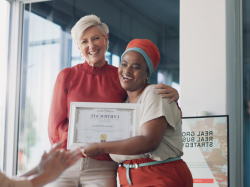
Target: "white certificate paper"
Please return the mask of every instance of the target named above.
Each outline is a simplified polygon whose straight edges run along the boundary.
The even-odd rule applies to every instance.
[[[139,122],[140,106],[139,104],[117,103],[95,103],[75,102],[71,102],[70,114],[69,127],[67,148],[72,149],[77,147],[82,146],[88,143],[97,142],[115,141],[124,139],[129,138],[133,136],[138,135],[139,129]]]
[[[124,139],[132,137],[133,125],[133,109],[106,109],[84,108],[77,108],[76,126],[75,131],[76,131],[75,136],[75,143],[87,143],[104,141],[104,140],[108,141],[112,141]]]

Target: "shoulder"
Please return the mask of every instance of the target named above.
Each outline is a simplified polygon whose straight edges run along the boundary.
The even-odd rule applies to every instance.
[[[108,68],[107,69],[109,70],[107,74],[109,76],[115,78],[113,77],[117,78],[119,76],[118,73],[118,68],[112,65],[109,65],[108,63]],[[116,79],[116,80],[120,81],[117,79]]]
[[[107,66],[110,66],[112,69],[117,70],[118,70],[118,67],[116,67],[112,65],[107,64],[109,65]]]
[[[59,71],[58,78],[68,79],[67,78],[67,77],[71,77],[72,78],[80,74],[81,74],[85,73],[81,70],[81,65],[83,64],[78,64],[72,67],[68,67],[64,69],[60,72]]]
[[[118,72],[118,68],[112,65],[108,65],[111,71],[113,71],[117,73]]]
[[[169,98],[162,98],[161,95],[156,93],[159,89],[154,89],[154,86],[156,85],[153,84],[148,86],[147,87],[144,92],[143,95],[144,96],[143,100],[147,102],[157,102],[157,103],[161,102],[168,103]]]
[[[181,120],[180,115],[181,117],[180,112],[175,102],[169,103],[168,102],[169,98],[162,98],[161,95],[156,93],[158,89],[154,89],[154,85],[149,85],[145,90],[142,96],[144,95],[144,96],[141,101],[142,106],[141,109],[142,113],[141,117],[140,124],[141,125],[148,121],[164,116],[166,120],[171,127],[169,131],[168,129],[168,134],[173,134],[173,127],[174,129],[177,123]]]
[[[62,72],[61,70],[57,76],[56,80],[55,85],[61,84],[65,84],[72,70],[72,68],[66,68],[62,70]]]
[[[71,71],[72,68],[67,68],[63,69],[63,70],[59,72],[58,77],[63,77],[68,76],[68,75]]]
[[[161,95],[156,93],[158,89],[154,89],[154,86],[156,85],[149,85],[145,90],[143,94],[143,99],[142,97],[141,103],[145,109],[150,110],[153,112],[159,111],[161,113],[165,115],[167,113],[171,113],[174,111],[178,113],[179,113],[179,110],[175,102],[169,103],[168,104],[169,98],[162,98]]]

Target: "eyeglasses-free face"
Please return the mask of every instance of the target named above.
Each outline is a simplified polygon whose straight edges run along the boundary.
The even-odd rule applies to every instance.
[[[126,91],[135,91],[141,88],[144,88],[147,83],[147,80],[149,76],[148,69],[146,62],[143,56],[139,53],[135,51],[128,51],[123,57],[121,61],[121,63],[118,70],[119,77],[121,85]]]
[[[95,26],[89,28],[84,31],[82,36],[79,42],[78,47],[78,48],[85,58],[89,65],[97,67],[101,67],[102,66],[106,63],[105,56],[107,46],[108,38],[108,34],[104,37],[100,31],[99,27]]]

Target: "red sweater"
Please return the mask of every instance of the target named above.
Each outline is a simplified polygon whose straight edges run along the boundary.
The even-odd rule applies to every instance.
[[[61,140],[65,142],[62,148],[66,148],[67,143],[69,116],[70,106],[70,102],[100,102],[121,103],[127,98],[127,94],[125,90],[121,87],[118,75],[118,71],[116,67],[106,64],[101,67],[95,67],[89,66],[87,62],[77,65],[76,66],[62,70],[57,77],[54,88],[51,105],[49,117],[48,132],[51,145]],[[98,156],[94,159],[103,160],[111,160],[108,154],[103,154]]]

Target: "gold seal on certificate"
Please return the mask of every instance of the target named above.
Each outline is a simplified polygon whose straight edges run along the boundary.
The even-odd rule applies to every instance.
[[[69,123],[68,140],[67,145],[67,149],[71,149],[88,144],[86,143],[99,142],[114,141],[129,138],[133,136],[138,135],[139,129],[140,104],[116,103],[97,103],[75,102],[71,102]]]
[[[106,142],[107,136],[106,134],[103,134],[100,136],[101,142]]]

